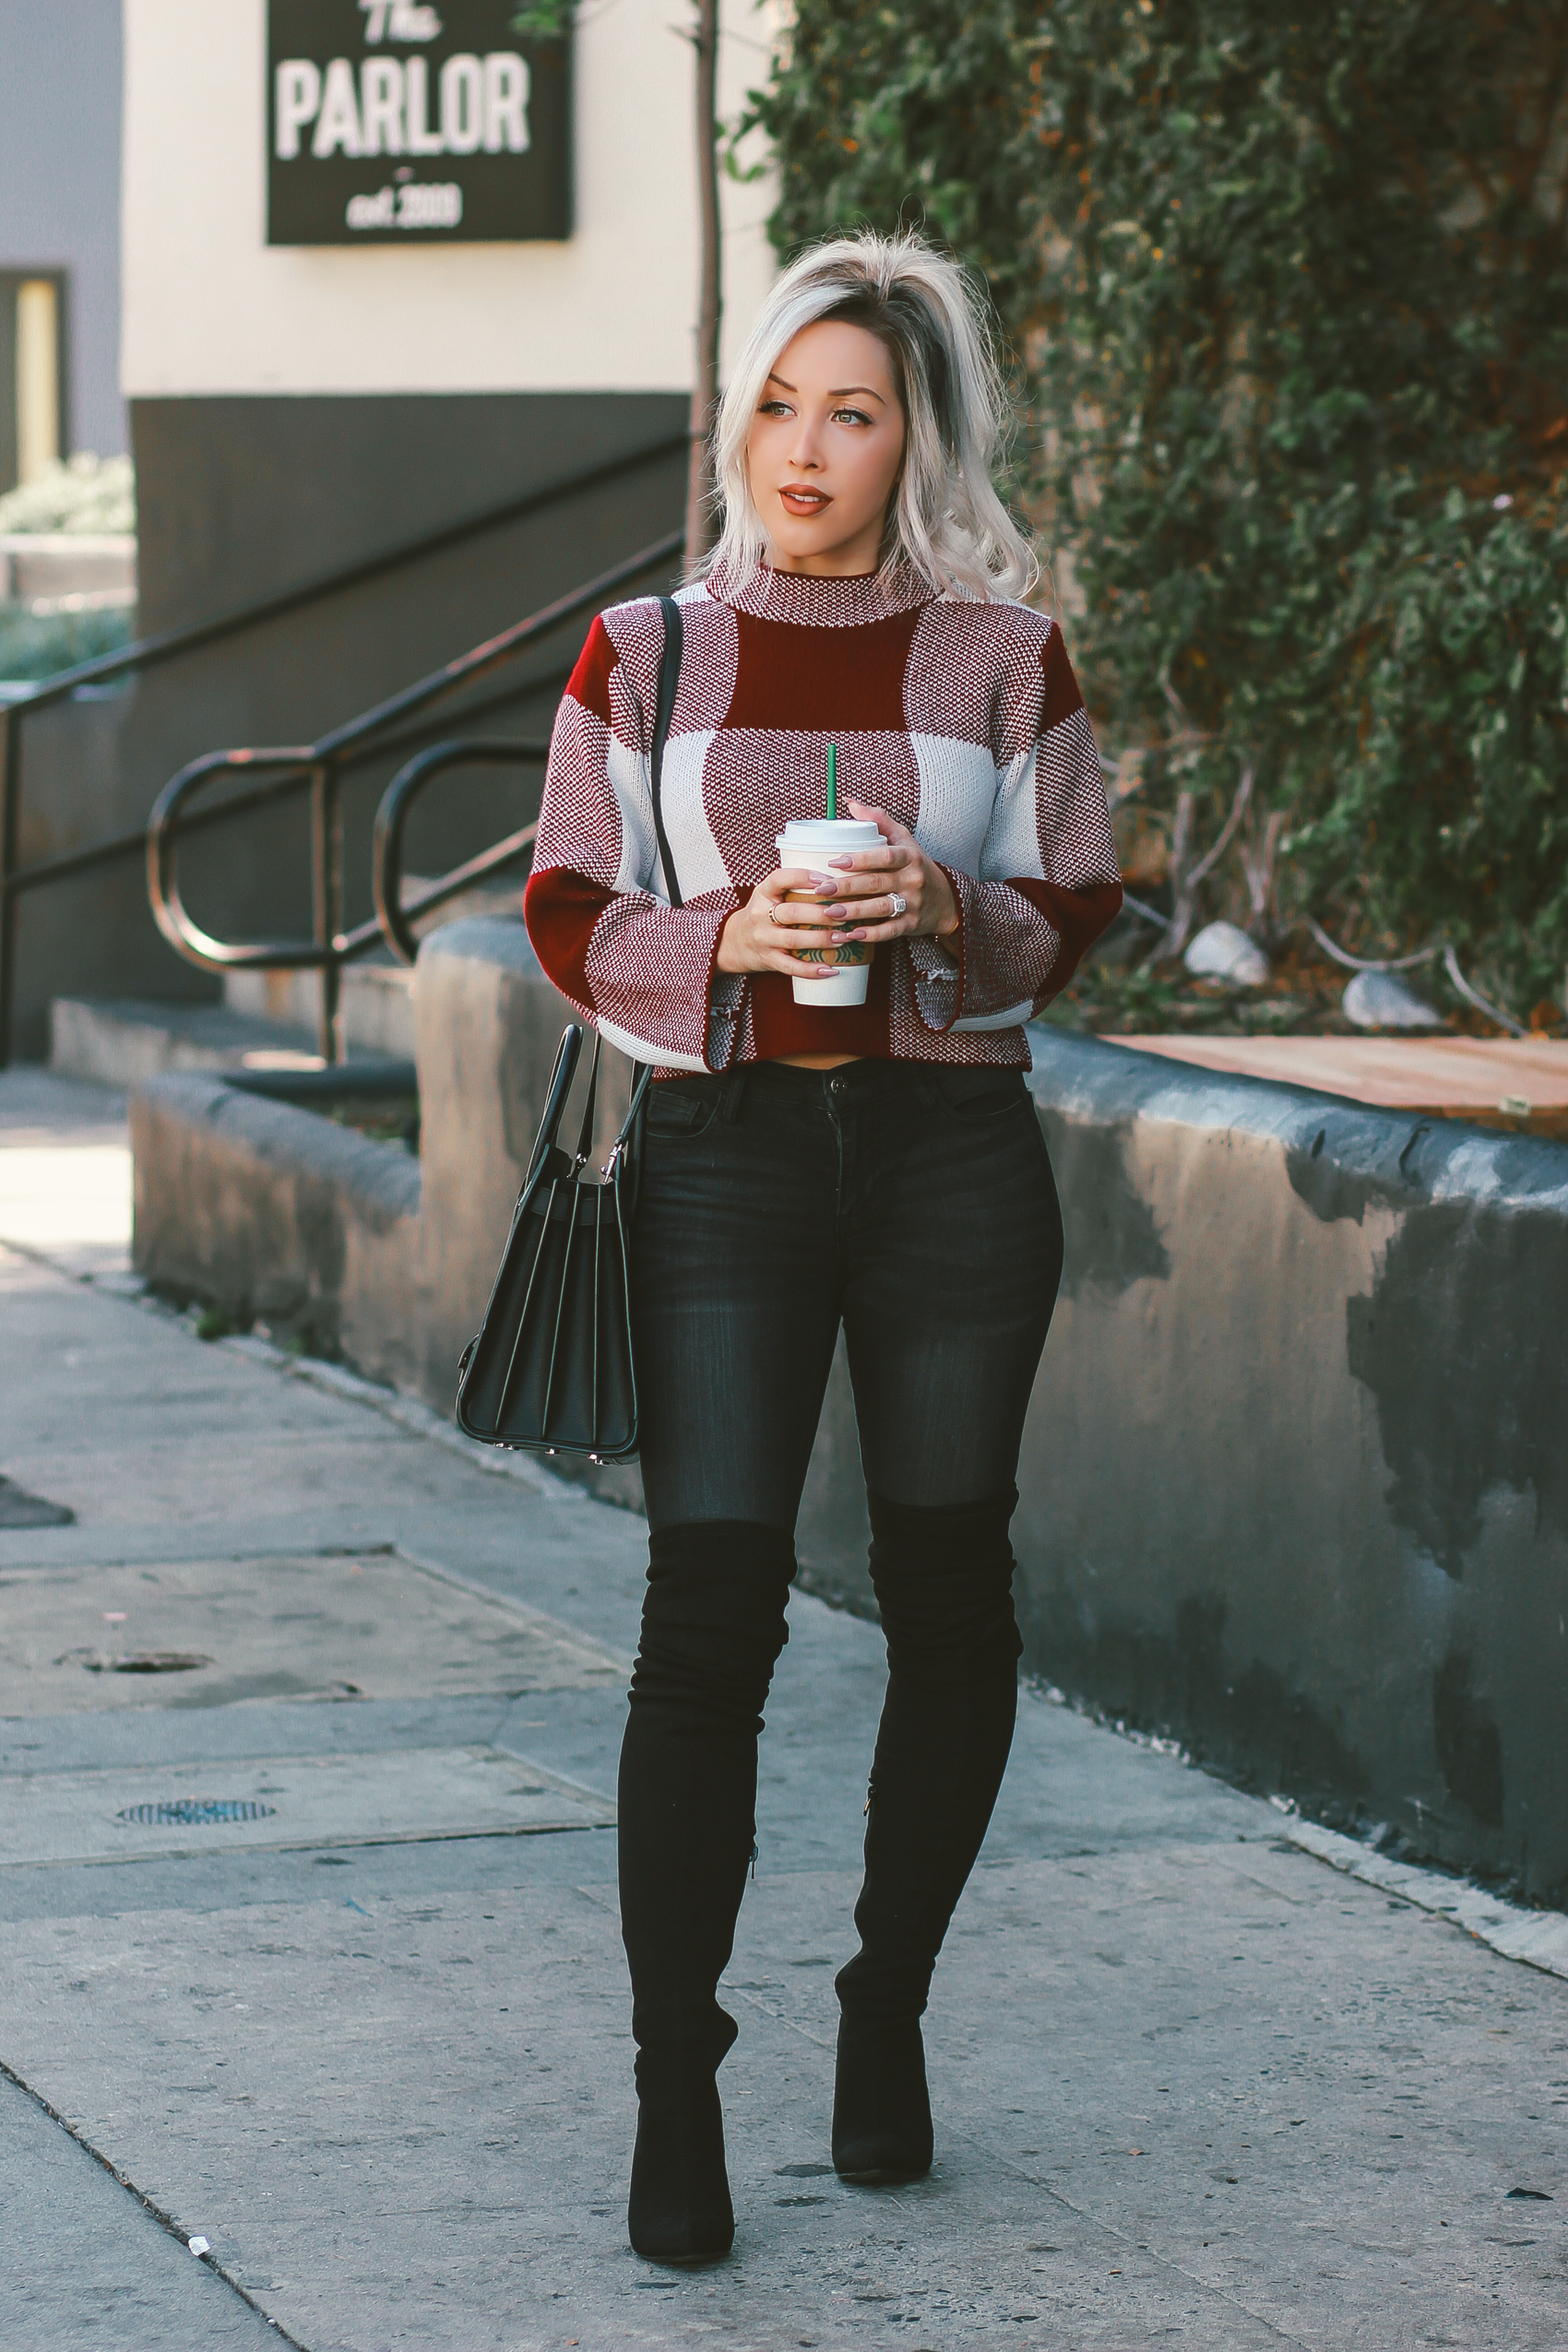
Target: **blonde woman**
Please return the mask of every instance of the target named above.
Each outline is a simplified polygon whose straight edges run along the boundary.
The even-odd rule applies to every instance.
[[[541,964],[589,1022],[653,1071],[636,1227],[633,1308],[651,1564],[620,1777],[620,1903],[633,1987],[639,2119],[628,2210],[632,2245],[650,2261],[697,2263],[727,2253],[734,2234],[716,2073],[738,2029],[716,2001],[752,1856],[760,1712],[784,1641],[797,1508],[840,1324],[848,1340],[890,1676],[872,1767],[857,1954],[841,1971],[832,2157],[849,2180],[907,2180],[930,2168],[933,2143],[920,2025],[938,1950],[985,1833],[1013,1736],[1018,1652],[1008,1533],[1022,1424],[1061,1275],[1061,1218],[1027,1085],[1026,1022],[1059,991],[1122,901],[1102,776],[1087,718],[1055,624],[1024,603],[1038,567],[992,487],[1004,410],[980,305],[957,267],[917,240],[863,235],[806,252],[775,286],[725,396],[715,441],[724,525],[713,560],[679,595],[684,643],[660,796],[672,875],[659,862],[647,757],[664,631],[657,600],[628,602],[598,620],[561,705],[526,912]],[[781,870],[774,841],[788,821],[820,818],[829,743],[850,815],[876,826],[879,847]],[[792,983],[821,979],[820,950],[853,942],[874,948],[863,1005],[798,1004]]]

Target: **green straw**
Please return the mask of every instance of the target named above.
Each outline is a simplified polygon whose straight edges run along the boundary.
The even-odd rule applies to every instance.
[[[826,802],[826,818],[829,823],[837,822],[837,746],[830,742],[827,748]]]

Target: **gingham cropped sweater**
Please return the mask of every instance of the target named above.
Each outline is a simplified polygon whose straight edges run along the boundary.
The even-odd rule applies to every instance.
[[[685,647],[661,778],[663,819],[683,905],[673,907],[659,864],[650,802],[648,750],[664,632],[657,599],[616,606],[596,620],[561,704],[552,742],[525,919],[541,965],[565,997],[616,1046],[667,1071],[717,1071],[788,1053],[835,1052],[952,1063],[1029,1066],[1023,1024],[1066,984],[1084,952],[1117,913],[1123,897],[1101,769],[1083,701],[1054,623],[1017,603],[940,600],[910,572],[843,579],[766,572],[737,591],[721,572],[680,592]],[[907,826],[954,885],[961,921],[945,952],[927,937],[876,946],[863,1007],[797,1007],[787,977],[719,973],[715,961],[723,923],[779,861],[774,842],[787,821],[822,816],[827,742],[837,743],[839,793],[878,806]]]

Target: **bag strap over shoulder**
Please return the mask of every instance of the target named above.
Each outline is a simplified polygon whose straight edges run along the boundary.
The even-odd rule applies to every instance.
[[[650,794],[659,858],[671,906],[680,908],[683,901],[664,824],[661,799],[663,760],[677,696],[683,647],[683,625],[680,609],[674,599],[664,595],[659,599],[663,621],[664,639],[659,666],[654,726],[650,744]],[[623,1159],[629,1152],[651,1077],[651,1064],[639,1066],[626,1112],[606,1166],[606,1180],[618,1179]],[[591,1097],[598,1073],[598,1040],[590,1086],[590,1111],[583,1131],[585,1139],[591,1134]],[[579,1168],[583,1163],[582,1148],[579,1145]]]
[[[683,647],[683,624],[679,606],[672,597],[659,598],[664,625],[664,643],[659,670],[655,723],[650,747],[650,790],[655,830],[660,861],[671,905],[679,909],[683,903],[663,820],[661,795],[663,756],[672,719]]]

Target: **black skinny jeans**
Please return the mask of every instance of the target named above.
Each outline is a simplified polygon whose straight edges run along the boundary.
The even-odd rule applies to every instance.
[[[1063,1265],[1061,1215],[1044,1144],[1022,1073],[866,1059],[824,1074],[776,1063],[658,1082],[649,1093],[636,1229],[633,1313],[645,1499],[652,1530],[707,1521],[744,1521],[792,1531],[841,1320],[845,1329],[867,1487],[903,1506],[953,1506],[1011,1491],[1027,1408]]]
[[[982,1840],[1013,1735],[1018,1652],[1008,1529],[1022,1425],[1062,1267],[1061,1218],[1043,1140],[1021,1075],[865,1060],[825,1075],[776,1063],[660,1082],[651,1090],[635,1236],[633,1315],[651,1563],[619,1784],[621,1920],[632,1974],[639,2089],[711,2075],[736,2030],[716,2002],[752,1851],[760,1716],[785,1633],[794,1523],[841,1320],[847,1334],[872,1527],[871,1571],[888,1645],[889,1681],[872,1773],[857,1956],[837,1978],[841,2004],[865,2031],[919,2018],[947,1923]]]

